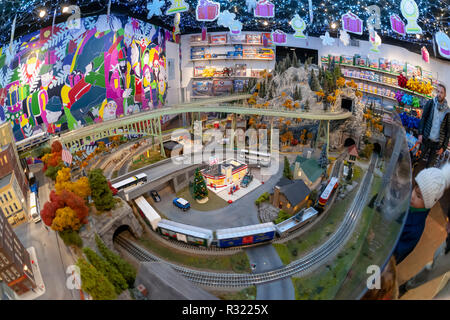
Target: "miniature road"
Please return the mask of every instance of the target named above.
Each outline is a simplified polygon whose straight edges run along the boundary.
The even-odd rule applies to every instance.
[[[51,230],[47,231],[42,221],[37,223],[31,221],[21,225],[14,229],[15,232],[23,244],[27,248],[33,246],[35,249],[46,291],[38,300],[79,300],[80,298],[78,291],[70,290],[66,287],[66,281],[69,275],[66,275],[67,266],[74,264],[70,251],[59,238],[55,231]],[[35,173],[36,178],[39,182],[39,200],[41,210],[46,200],[48,202],[49,193],[48,184],[45,184],[44,177],[42,172]]]

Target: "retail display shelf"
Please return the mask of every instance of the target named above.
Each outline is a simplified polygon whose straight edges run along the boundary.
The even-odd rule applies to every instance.
[[[221,76],[213,77],[209,77],[195,76],[191,78],[196,80],[201,79],[215,79],[213,80],[220,79],[249,79],[253,78],[257,79],[261,77],[247,76],[233,76],[219,77]]]
[[[264,44],[260,43],[253,44],[251,43],[230,43],[218,44],[214,44],[208,43],[210,44],[194,43],[190,43],[190,46],[193,47],[225,47],[237,45],[247,46],[264,47]],[[270,46],[266,47],[269,48],[270,48]]]
[[[237,60],[242,61],[250,61],[248,60],[255,61],[272,61],[275,59],[261,58],[210,58],[206,59],[190,59],[189,61],[193,62],[198,61],[226,61],[228,60],[233,61]]]

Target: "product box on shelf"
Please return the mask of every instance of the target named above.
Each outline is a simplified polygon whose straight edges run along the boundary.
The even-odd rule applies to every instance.
[[[202,40],[202,36],[200,35],[191,35],[190,38],[190,43],[193,44],[208,44],[208,38],[207,36],[206,40]]]
[[[213,91],[214,95],[223,95],[229,93],[231,93],[233,89],[233,81],[231,80],[214,80],[213,83]]]
[[[432,73],[431,71],[425,70],[422,69],[422,78],[426,81],[431,81],[433,80]]]
[[[204,59],[205,57],[205,52],[206,52],[204,47],[192,47],[191,50],[191,59]]]
[[[351,56],[344,55],[340,57],[342,58],[341,59],[340,63],[343,64],[349,65],[353,65],[354,60],[353,56]]]
[[[227,34],[221,34],[219,35],[211,35],[210,38],[211,44],[226,44],[227,42]]]
[[[377,58],[370,58],[369,61],[369,67],[372,68],[378,69],[379,67],[379,59]]]
[[[246,43],[251,44],[261,44],[262,42],[261,34],[246,34]]]
[[[193,96],[211,96],[213,91],[213,81],[209,80],[196,80],[192,82],[192,90]]]
[[[422,74],[420,66],[415,66],[409,63],[406,63],[406,71],[407,77],[421,77]]]
[[[385,58],[380,58],[379,61],[379,68],[382,70],[387,71],[391,71],[391,64],[389,60]]]
[[[205,68],[203,71],[202,76],[205,77],[212,77],[214,76],[216,72],[216,68],[206,67]]]
[[[262,48],[258,50],[257,58],[266,59],[274,59],[275,57],[274,51],[272,49],[266,48]]]
[[[329,56],[321,56],[321,63],[323,64],[327,64],[329,61]]]
[[[269,47],[273,46],[272,38],[271,33],[262,33],[261,36],[262,43],[264,46],[265,47]]]
[[[239,79],[235,79],[233,83],[234,88],[234,92],[243,92],[244,88],[248,83],[248,80]]]
[[[243,51],[228,51],[227,54],[227,58],[242,58],[243,56]]]
[[[357,57],[356,58],[356,64],[360,66],[368,66],[368,58],[363,56],[359,56]]]
[[[234,35],[230,35],[229,38],[230,36],[230,41],[232,44],[235,43],[241,43],[245,42],[246,37],[245,36],[245,35],[241,33],[242,34]]]
[[[199,77],[203,76],[203,73],[206,67],[204,66],[195,66],[194,69],[194,77]]]
[[[396,60],[392,60],[391,65],[391,71],[395,73],[401,73],[405,71],[405,66],[404,62],[403,62]]]
[[[247,70],[247,65],[245,64],[235,64],[234,73],[235,76],[246,76]]]
[[[255,70],[251,70],[250,75],[252,77],[254,77],[259,78],[262,70],[257,70],[257,69]]]
[[[336,63],[340,63],[341,60],[341,56],[330,56],[330,61],[332,62],[334,61]]]
[[[248,48],[250,49],[243,49],[243,57],[246,58],[257,58],[257,49],[253,48]]]

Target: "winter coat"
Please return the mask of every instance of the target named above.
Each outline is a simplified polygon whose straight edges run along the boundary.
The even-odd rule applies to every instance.
[[[431,131],[433,120],[435,107],[434,109],[434,99],[428,101],[423,110],[423,112],[419,127],[419,134],[424,136],[424,138],[428,139]],[[450,136],[450,110],[448,107],[440,128],[439,135],[439,148],[447,149],[448,144]]]

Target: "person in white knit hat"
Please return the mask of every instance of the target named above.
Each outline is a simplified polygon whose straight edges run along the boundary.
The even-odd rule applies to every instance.
[[[415,178],[416,184],[412,192],[411,199],[410,208],[407,219],[398,243],[394,251],[394,256],[398,264],[406,258],[413,250],[419,241],[425,227],[425,222],[430,210],[443,195],[445,190],[450,187],[450,163],[441,168],[427,168],[418,173]]]
[[[446,164],[441,169],[437,168],[430,168],[422,170],[415,178],[417,184],[413,192],[411,199],[411,206],[406,223],[398,244],[394,252],[398,264],[398,257],[402,260],[412,251],[419,240],[424,228],[426,217],[429,211],[443,195],[445,190],[450,187],[450,164]],[[450,212],[447,212],[447,223],[446,230],[448,234],[447,238],[436,251],[434,255],[433,261],[428,264],[415,276],[399,287],[399,296],[401,296],[409,290],[417,287],[439,276],[445,275],[437,292],[446,286],[447,282],[450,277],[450,225],[448,216]],[[410,233],[404,236],[405,230]],[[448,203],[450,199],[442,199]],[[412,219],[409,218],[412,212]]]

